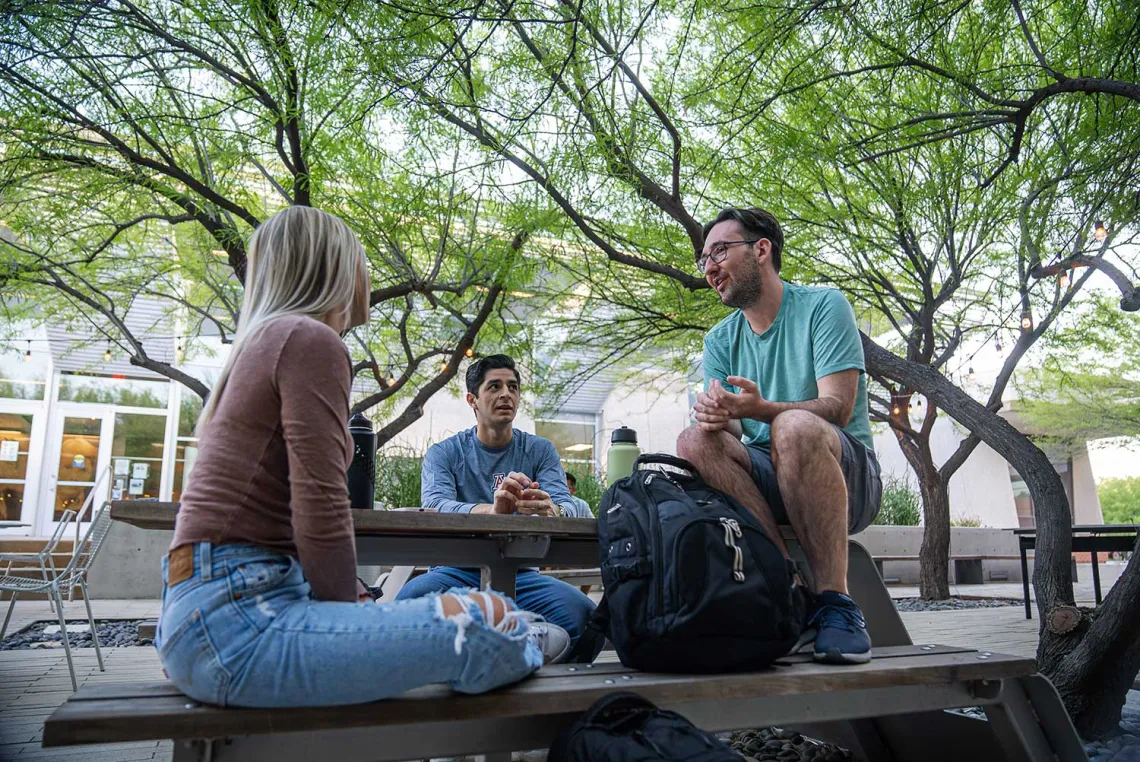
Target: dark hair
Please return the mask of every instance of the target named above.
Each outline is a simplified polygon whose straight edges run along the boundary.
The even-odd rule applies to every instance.
[[[569,486],[576,486],[577,481],[575,475],[569,472],[566,472],[566,480]]]
[[[509,369],[513,371],[517,381],[521,386],[521,377],[512,358],[503,354],[497,354],[484,357],[470,364],[466,372],[465,378],[467,391],[474,395],[478,395],[479,389],[485,378],[488,371],[496,369]]]
[[[784,241],[783,232],[779,222],[775,216],[766,210],[754,207],[746,209],[730,208],[722,210],[715,219],[703,225],[703,234],[706,238],[714,226],[725,221],[737,221],[749,238],[767,238],[771,244],[771,260],[777,273],[781,270],[782,250]],[[699,259],[702,253],[698,252],[695,256]]]

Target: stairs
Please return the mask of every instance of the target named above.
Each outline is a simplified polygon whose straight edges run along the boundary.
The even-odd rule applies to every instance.
[[[13,537],[11,538],[0,538],[0,554],[14,553],[33,554],[42,549],[49,538],[23,537]],[[30,558],[27,562],[15,561],[9,566],[8,561],[0,561],[0,575],[43,578],[38,563]],[[74,540],[65,539],[60,542],[52,556],[57,569],[62,570],[69,563],[74,547]],[[46,600],[48,596],[44,594],[20,594],[20,600]],[[10,594],[6,592],[0,592],[0,600],[9,600]],[[82,593],[78,587],[75,592],[75,598],[80,600]]]

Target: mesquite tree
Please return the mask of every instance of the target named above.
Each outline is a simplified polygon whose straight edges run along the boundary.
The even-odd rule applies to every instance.
[[[1136,168],[1131,160],[1114,176],[1112,154],[1135,143],[1128,110],[1135,60],[1121,40],[1137,34],[1127,23],[1100,34],[1097,24],[1074,32],[1084,10],[1063,11],[1051,33],[1064,50],[1093,41],[1097,55],[1065,57],[1098,74],[1065,79],[1040,67],[1041,49],[1020,6],[931,8],[901,2],[882,7],[813,5],[739,9],[682,3],[560,2],[552,4],[487,4],[477,7],[405,6],[399,32],[418,41],[400,58],[374,62],[410,103],[465,131],[473,141],[542,190],[569,225],[563,235],[630,273],[624,283],[670,281],[675,289],[699,293],[705,285],[691,270],[692,253],[702,245],[699,223],[722,201],[751,204],[758,199],[734,197],[751,173],[776,172],[766,159],[796,127],[794,105],[818,103],[835,82],[860,82],[865,95],[845,103],[844,135],[824,129],[818,138],[842,142],[842,164],[865,165],[969,134],[981,137],[972,182],[990,192],[1025,156],[1053,156],[1036,171],[1009,180],[1023,203],[996,216],[1007,224],[1002,272],[988,273],[1008,290],[993,301],[985,289],[964,294],[955,312],[967,327],[991,322],[1012,344],[1003,373],[1011,373],[1023,351],[1042,336],[1076,289],[1034,280],[1040,268],[1068,255],[1109,260],[1089,239],[1088,220],[1074,219],[1057,237],[1049,233],[1050,221],[1071,212],[1048,197],[1062,189],[1077,196],[1075,219],[1102,207],[1108,214],[1124,212],[1128,197],[1100,198]],[[919,393],[1011,462],[1025,480],[1036,503],[1038,538],[1034,583],[1043,624],[1039,656],[1042,669],[1053,678],[1083,734],[1096,735],[1115,725],[1126,686],[1136,674],[1140,565],[1135,561],[1096,611],[1075,609],[1069,567],[1069,512],[1061,481],[1045,454],[987,405],[951,383],[934,362],[951,345],[954,332],[941,322],[913,359],[864,339],[869,373],[906,394]],[[941,88],[956,98],[981,101],[953,111],[922,111],[931,91]],[[969,300],[1015,307],[1010,314],[972,316]],[[1031,132],[1041,144],[1065,144],[1052,153],[1026,150]],[[375,13],[369,3],[350,4],[354,22]],[[948,261],[945,248],[955,241],[924,250],[926,259]],[[703,321],[710,326],[724,311],[708,299]],[[902,240],[890,240],[883,256],[903,256]],[[1072,120],[1057,120],[1054,110],[1078,106]],[[1090,103],[1065,100],[1075,92],[1096,93]],[[854,204],[847,212],[862,226],[864,209]],[[921,293],[907,304],[938,306]],[[1097,12],[1124,17],[1124,4]],[[1025,88],[1040,72],[1052,82]],[[756,137],[749,145],[738,140],[749,129]],[[1022,309],[1030,312],[1029,328],[1021,328]],[[908,318],[900,333],[917,330]],[[695,299],[687,294],[677,315]],[[1074,648],[1078,659],[1060,659]],[[854,292],[864,286],[844,279]],[[943,282],[965,277],[951,272]]]
[[[372,323],[348,340],[369,387],[354,410],[377,407],[389,421],[378,432],[382,444],[421,415],[425,401],[450,380],[484,328],[501,335],[505,294],[534,274],[526,260],[529,224],[524,214],[501,218],[487,167],[470,163],[447,124],[413,122],[384,100],[385,84],[359,75],[352,40],[335,32],[339,17],[301,3],[252,1],[222,4],[106,2],[9,2],[0,25],[0,96],[6,129],[0,141],[0,216],[8,228],[0,240],[0,282],[8,310],[33,302],[40,319],[93,326],[138,366],[180,382],[204,398],[209,386],[175,364],[149,356],[143,337],[133,334],[124,318],[136,298],[156,300],[183,326],[188,345],[204,324],[225,343],[235,329],[245,266],[245,240],[263,219],[283,205],[316,205],[345,218],[364,243],[373,279]]]

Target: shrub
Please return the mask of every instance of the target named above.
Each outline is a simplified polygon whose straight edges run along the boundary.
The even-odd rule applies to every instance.
[[[910,486],[909,480],[890,477],[884,483],[881,506],[880,510],[873,524],[882,525],[911,526],[918,526],[922,515],[921,500],[919,493]]]
[[[950,525],[953,527],[979,527],[983,526],[981,519],[975,516],[968,517],[963,517],[956,519],[951,519]]]
[[[375,499],[388,508],[417,507],[421,505],[421,489],[422,455],[409,448],[391,447],[378,451],[376,459],[376,480]]]
[[[576,496],[586,501],[589,505],[592,511],[596,514],[605,490],[604,485],[590,470],[582,471],[571,470],[570,472],[576,479],[577,492]]]
[[[1140,522],[1140,477],[1104,479],[1097,484],[1097,488],[1104,524],[1130,524]]]

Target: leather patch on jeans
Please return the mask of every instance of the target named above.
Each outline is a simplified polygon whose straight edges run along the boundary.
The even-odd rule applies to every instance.
[[[167,587],[171,587],[191,577],[193,572],[194,548],[193,544],[186,544],[178,547],[168,554],[168,574]]]

